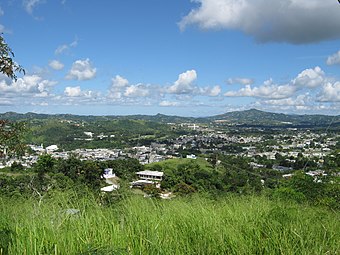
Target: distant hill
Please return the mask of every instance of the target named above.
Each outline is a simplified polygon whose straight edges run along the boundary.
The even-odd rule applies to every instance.
[[[320,115],[298,115],[266,112],[255,109],[249,109],[251,110],[229,112],[224,114],[202,118],[172,116],[160,114],[154,115],[134,115],[120,116],[116,115],[106,116],[95,116],[89,115],[89,116],[66,114],[58,114],[54,115],[48,114],[27,113],[23,114],[11,112],[0,114],[0,119],[19,120],[46,119],[74,120],[75,121],[89,121],[122,120],[126,119],[133,120],[141,120],[165,123],[182,123],[184,122],[207,123],[211,122],[216,123],[224,123],[230,125],[261,126],[308,126],[325,126],[331,124],[334,126],[340,126],[340,115],[336,116]]]
[[[123,116],[117,115],[106,115],[101,116],[87,115],[58,114],[40,114],[29,112],[24,114],[12,112],[7,112],[5,113],[0,113],[0,119],[17,120],[48,119],[72,120],[94,121],[117,120],[122,120],[126,119],[133,120],[141,120],[158,122],[167,123],[174,123],[191,122],[195,121],[195,118],[189,117],[172,116],[160,114],[154,115],[127,115]]]
[[[290,126],[288,125],[297,126],[321,126],[328,125],[332,123],[332,125],[340,125],[340,115],[336,116],[320,115],[294,115],[290,114],[276,113],[266,112],[255,109],[250,109],[250,110],[230,112],[220,115],[210,117],[206,118],[211,121],[216,122],[240,125],[248,125],[279,126]]]

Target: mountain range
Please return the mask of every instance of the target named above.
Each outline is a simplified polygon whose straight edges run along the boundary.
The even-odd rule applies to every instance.
[[[29,112],[24,114],[12,112],[8,112],[0,114],[0,119],[17,120],[48,119],[75,120],[73,121],[101,121],[119,119],[141,120],[165,123],[224,123],[230,125],[268,126],[325,126],[329,125],[336,126],[340,126],[340,115],[335,116],[323,115],[298,115],[278,113],[267,112],[254,109],[230,112],[224,114],[207,117],[202,117],[198,118],[190,117],[172,116],[160,114],[154,115],[129,115],[125,116],[113,115],[104,116],[61,114],[41,114]]]

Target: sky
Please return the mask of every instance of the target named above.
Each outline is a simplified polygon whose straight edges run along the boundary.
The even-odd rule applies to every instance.
[[[260,110],[293,114],[323,114],[340,115],[340,3],[335,0],[140,0],[1,0],[0,5],[0,31],[15,54],[15,61],[25,68],[25,75],[19,74],[15,82],[0,74],[0,112],[30,112],[54,114],[63,113],[86,115],[100,115],[163,114],[185,116],[211,116],[227,112],[255,108]]]

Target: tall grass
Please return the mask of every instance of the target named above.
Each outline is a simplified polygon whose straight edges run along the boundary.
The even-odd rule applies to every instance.
[[[222,198],[217,201],[202,197],[180,198],[169,201],[161,201],[135,196],[126,198],[109,206],[102,206],[95,197],[90,195],[78,197],[76,192],[66,192],[55,194],[41,203],[31,200],[11,200],[0,197],[0,246],[3,254],[161,254],[306,254],[340,254],[340,218],[338,213],[318,208],[271,201],[263,197],[255,196]],[[80,210],[79,214],[68,214],[64,209],[75,208]]]

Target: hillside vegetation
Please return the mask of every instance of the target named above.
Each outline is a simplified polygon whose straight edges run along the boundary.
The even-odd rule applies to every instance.
[[[339,214],[319,208],[299,205],[278,201],[271,201],[261,196],[226,197],[215,200],[197,196],[167,201],[163,201],[132,196],[127,196],[109,205],[104,205],[94,196],[85,192],[68,191],[61,193],[53,193],[41,203],[32,199],[18,200],[0,198],[0,254],[170,254],[298,254],[335,254],[339,253],[340,223]]]

